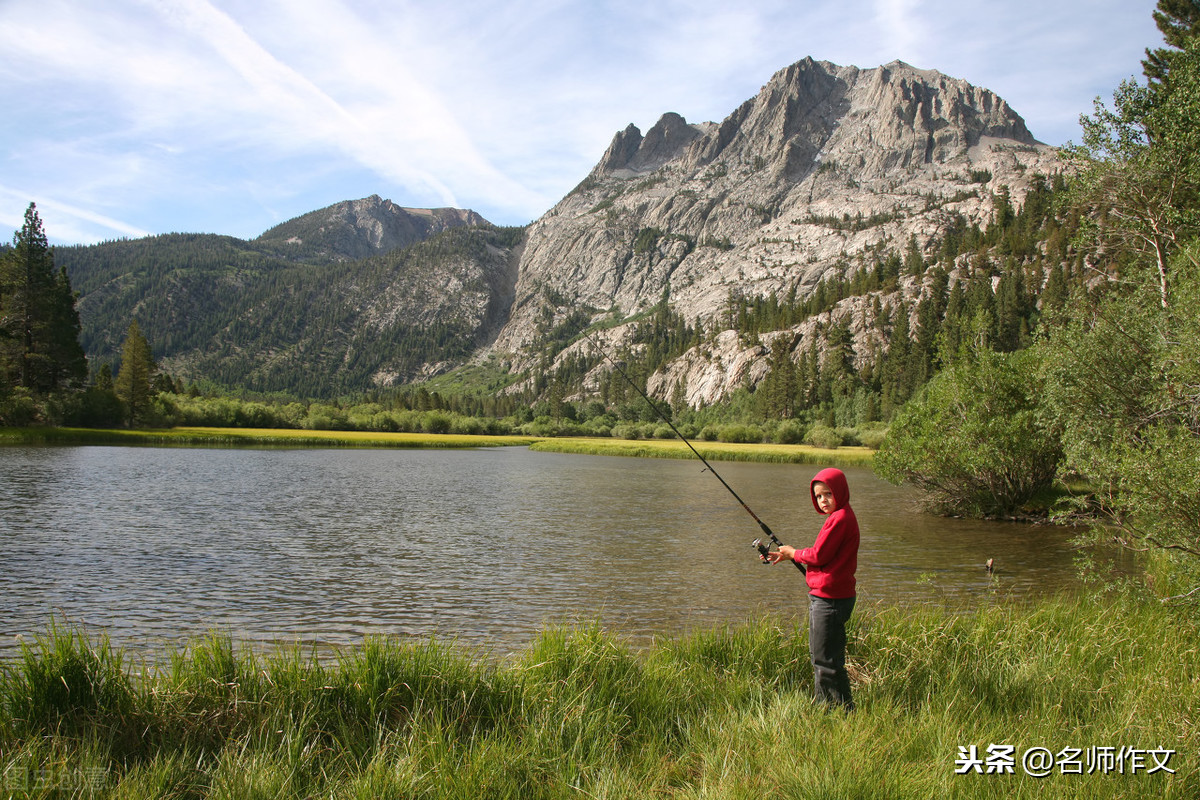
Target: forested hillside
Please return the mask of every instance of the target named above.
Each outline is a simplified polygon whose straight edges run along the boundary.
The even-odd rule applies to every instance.
[[[115,361],[130,321],[137,319],[163,369],[182,379],[216,387],[307,397],[328,397],[418,379],[427,363],[461,362],[499,322],[505,310],[500,304],[511,281],[510,255],[521,229],[498,229],[486,224],[480,227],[453,227],[410,247],[355,261],[330,256],[324,244],[272,239],[246,241],[212,235],[178,234],[55,250],[58,263],[66,269],[80,295],[81,342],[94,364]]]

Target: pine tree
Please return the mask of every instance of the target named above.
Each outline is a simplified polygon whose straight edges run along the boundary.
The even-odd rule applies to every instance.
[[[115,382],[116,393],[126,406],[126,422],[131,426],[138,424],[144,420],[149,409],[152,396],[151,385],[156,369],[148,342],[141,332],[136,319],[129,327],[122,349],[121,364]]]
[[[962,346],[964,319],[967,315],[964,284],[960,278],[950,290],[941,329],[937,337],[937,362],[942,367],[950,366],[957,360]]]
[[[855,354],[853,338],[847,317],[831,324],[826,336],[827,348],[820,369],[820,379],[819,398],[822,403],[830,403],[852,397],[858,381],[855,365]]]
[[[1200,0],[1159,0],[1153,16],[1168,48],[1146,49],[1147,58],[1142,62],[1144,73],[1151,83],[1160,83],[1166,81],[1171,65],[1171,61],[1177,52],[1186,49],[1190,41],[1200,36]]]
[[[882,401],[882,412],[886,418],[890,418],[911,396],[913,388],[910,367],[910,352],[911,346],[909,316],[906,308],[902,302],[896,307],[888,349],[884,357],[880,378]]]
[[[32,202],[26,211],[23,228],[14,235],[14,247],[0,259],[0,372],[9,384],[24,387],[36,393],[47,394],[82,382],[87,374],[86,358],[79,342],[80,323],[73,293],[65,270],[54,271],[54,257],[35,206]]]
[[[773,340],[768,360],[769,370],[761,386],[755,394],[761,394],[761,411],[767,419],[790,419],[794,417],[799,393],[798,387],[799,379],[796,365],[791,356],[791,341],[789,337],[779,336]]]
[[[915,234],[909,239],[904,262],[905,271],[911,276],[918,277],[923,274],[925,266],[923,255],[917,242]]]

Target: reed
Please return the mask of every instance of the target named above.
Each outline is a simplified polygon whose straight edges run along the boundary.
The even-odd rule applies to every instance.
[[[827,712],[813,706],[805,631],[766,619],[661,640],[639,649],[596,624],[548,629],[520,655],[502,661],[443,642],[371,638],[330,662],[291,647],[256,653],[215,634],[153,664],[138,664],[103,639],[57,626],[3,665],[0,687],[0,796],[163,797],[683,797],[1046,798],[1195,797],[1200,795],[1200,738],[1193,715],[1200,704],[1200,640],[1195,619],[1153,601],[1087,597],[991,606],[967,614],[929,608],[862,610],[852,623],[849,653],[858,709],[853,713]],[[1088,767],[1087,758],[1121,748],[1175,751],[1165,769],[1149,775],[1150,757],[1137,773]],[[1080,750],[1081,774],[1026,775],[1020,757],[1032,747]],[[1013,774],[954,774],[963,749],[973,746],[984,759],[990,744],[1014,747]]]

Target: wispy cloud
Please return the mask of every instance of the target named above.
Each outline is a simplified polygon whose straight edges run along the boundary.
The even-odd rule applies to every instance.
[[[91,237],[84,234],[86,227],[80,227],[79,222],[89,223],[119,235],[134,238],[148,236],[151,232],[112,218],[96,213],[88,208],[80,208],[49,198],[30,200],[34,193],[0,184],[0,223],[17,231],[24,225],[24,212],[30,202],[35,203],[44,227],[53,226],[57,232],[57,239],[68,241],[88,241]],[[11,210],[21,208],[21,214],[15,215]]]
[[[583,4],[560,0],[457,0],[450,2],[343,0],[110,0],[102,5],[55,0],[0,1],[0,104],[0,183],[28,190],[29,198],[0,192],[0,223],[20,217],[29,199],[55,214],[54,237],[90,241],[142,231],[201,230],[251,237],[283,219],[344,199],[379,193],[407,206],[460,205],[510,225],[538,217],[588,173],[616,132],[632,121],[644,129],[669,110],[695,121],[722,120],[780,69],[806,56],[869,68],[899,58],[986,86],[1010,101],[1042,139],[1056,144],[1070,137],[1078,113],[1136,69],[1141,50],[1157,41],[1150,14],[1156,0],[813,0],[750,0],[732,5],[725,0],[610,0]]]

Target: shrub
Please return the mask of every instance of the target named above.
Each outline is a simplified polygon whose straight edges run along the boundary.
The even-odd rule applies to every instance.
[[[861,445],[877,451],[886,437],[888,428],[884,423],[868,423],[858,429],[858,439]]]
[[[620,424],[611,429],[613,438],[620,438],[630,440],[636,440],[641,438],[640,426],[631,424]]]
[[[877,474],[894,483],[910,482],[924,492],[926,504],[936,512],[977,517],[1009,516],[1020,509],[1023,504],[1052,485],[1062,453],[1057,437],[1047,428],[1038,402],[1042,392],[1036,351],[1028,350],[1010,354],[980,352],[977,363],[956,366],[937,374],[897,416],[873,461]]]
[[[859,437],[859,433],[856,428],[848,427],[838,427],[835,430],[841,440],[840,446],[859,446],[861,443]]]
[[[455,434],[466,435],[481,435],[484,431],[484,426],[482,421],[473,417],[456,416],[452,421],[451,432]]]
[[[806,431],[805,425],[794,419],[788,420],[779,425],[774,436],[775,441],[780,444],[799,444],[803,442]]]
[[[817,424],[812,427],[805,436],[804,441],[808,444],[815,447],[826,449],[836,449],[844,443],[843,436],[838,430],[822,424]]]
[[[308,414],[303,423],[303,428],[315,430],[343,430],[347,428],[348,424],[345,414],[342,410],[334,406],[319,404],[314,404],[308,409]]]
[[[718,435],[718,440],[722,442],[733,443],[761,443],[764,437],[762,429],[754,425],[730,425],[722,428]]]
[[[613,427],[611,422],[604,417],[589,420],[584,426],[584,434],[588,436],[601,437],[609,437],[613,436]]]

